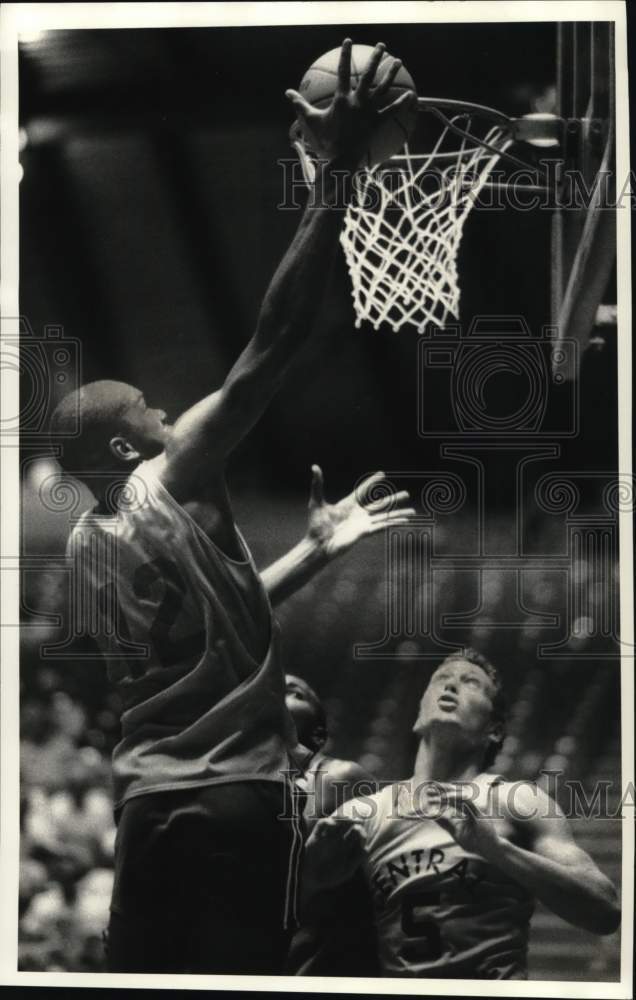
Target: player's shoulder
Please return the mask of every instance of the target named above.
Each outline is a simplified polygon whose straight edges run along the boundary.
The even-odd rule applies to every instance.
[[[104,516],[100,513],[98,505],[94,506],[83,512],[75,521],[70,531],[67,543],[67,552],[85,548],[93,544],[95,537],[107,533],[113,518]]]
[[[539,819],[559,818],[562,812],[557,803],[537,781],[528,779],[513,780],[500,778],[495,778],[490,783],[489,792],[493,801],[504,818],[514,821],[525,821]]]
[[[152,526],[156,521],[157,529],[166,527],[156,515],[161,506],[153,496],[153,472],[146,468],[152,464],[144,461],[137,467],[118,491],[96,503],[77,518],[70,531],[66,548],[66,555],[75,560],[88,560],[92,565],[96,558],[110,563],[110,547],[114,545],[120,553],[138,549],[142,539],[152,533]]]

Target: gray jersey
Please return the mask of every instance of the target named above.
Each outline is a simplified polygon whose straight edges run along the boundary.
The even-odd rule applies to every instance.
[[[369,815],[364,824],[367,836],[365,869],[372,891],[383,975],[437,978],[523,979],[527,977],[526,962],[530,918],[533,911],[533,899],[525,889],[476,855],[467,853],[432,819],[408,819],[396,805],[397,785],[391,785],[360,803],[359,815]],[[494,775],[484,774],[475,779],[488,788],[500,780]]]

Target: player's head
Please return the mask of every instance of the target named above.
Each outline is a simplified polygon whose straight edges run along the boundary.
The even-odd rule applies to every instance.
[[[496,669],[482,654],[471,648],[465,648],[446,657],[434,672],[423,695],[414,731],[418,736],[426,738],[431,734],[438,734],[452,741],[458,741],[466,747],[473,747],[480,758],[480,767],[490,767],[498,752],[504,739],[505,700],[500,677]]]
[[[316,693],[303,679],[287,673],[286,678],[286,704],[296,726],[299,742],[316,753],[325,744],[327,737],[327,727],[325,711]]]
[[[64,397],[53,412],[50,425],[51,436],[69,435],[63,442],[63,453],[59,461],[64,469],[81,479],[83,474],[99,472],[111,473],[124,472],[128,474],[143,460],[156,456],[164,449],[169,432],[164,411],[148,407],[141,391],[125,383],[108,380],[102,380],[87,384]],[[80,434],[72,437],[78,425]]]

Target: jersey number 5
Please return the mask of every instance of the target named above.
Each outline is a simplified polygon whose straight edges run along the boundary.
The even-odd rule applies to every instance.
[[[420,892],[407,895],[402,901],[401,924],[401,929],[406,938],[418,938],[418,954],[421,958],[424,949],[426,959],[433,961],[442,956],[442,946],[440,929],[436,921],[424,911],[440,902],[439,892]]]

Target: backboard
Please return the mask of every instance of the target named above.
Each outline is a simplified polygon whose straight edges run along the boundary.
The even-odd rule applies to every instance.
[[[574,339],[579,343],[578,361],[593,335],[597,319],[613,315],[612,310],[598,307],[615,305],[614,293],[608,286],[615,262],[616,248],[614,196],[615,186],[614,143],[615,131],[614,98],[614,31],[611,22],[579,22],[559,22],[557,30],[557,79],[554,111],[566,121],[562,154],[563,163],[556,210],[552,227],[552,323],[558,329],[557,339]],[[577,366],[568,361],[573,355],[556,350],[554,356],[554,375],[558,381],[577,377]]]

